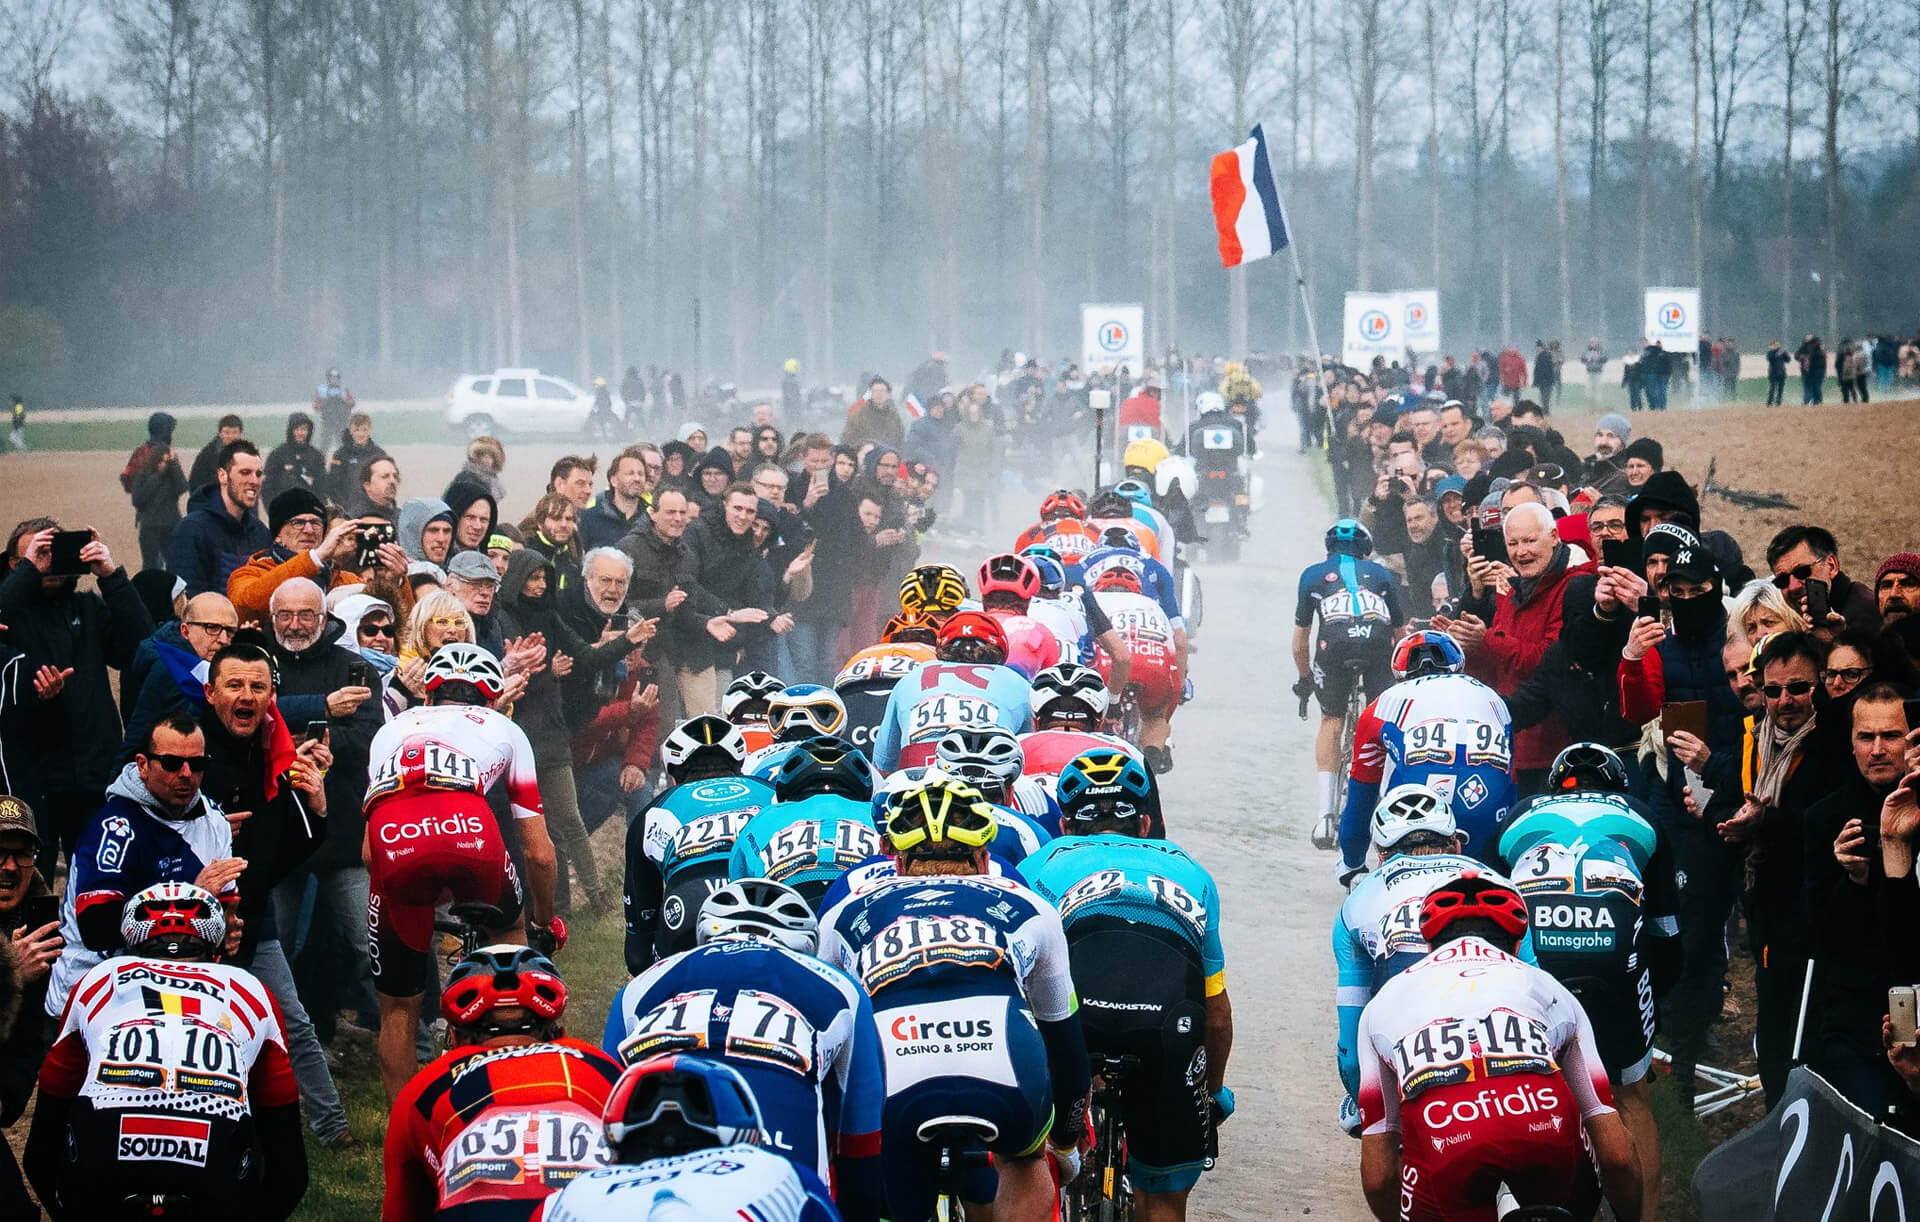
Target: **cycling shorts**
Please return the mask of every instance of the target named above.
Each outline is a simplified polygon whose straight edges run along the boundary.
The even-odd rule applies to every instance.
[[[1356,676],[1361,684],[1361,705],[1371,701],[1393,684],[1390,643],[1386,638],[1384,625],[1381,639],[1372,641],[1321,640],[1313,661],[1313,674],[1322,715],[1329,718],[1344,718]]]
[[[1156,642],[1130,641],[1131,666],[1128,679],[1129,686],[1137,687],[1141,710],[1145,714],[1153,716],[1168,716],[1178,706],[1182,692],[1181,673],[1171,648]]]
[[[1495,1222],[1495,1194],[1503,1182],[1522,1205],[1570,1206],[1576,1196],[1584,1197],[1595,1174],[1571,1088],[1559,1074],[1519,1074],[1432,1088],[1401,1104],[1403,1166],[1400,1199],[1400,1222]]]
[[[1614,1083],[1631,1084],[1645,1080],[1650,1069],[1655,1029],[1655,1012],[1650,969],[1643,967],[1629,976],[1601,978],[1561,976],[1558,965],[1541,956],[1541,967],[1560,978],[1563,985],[1575,996],[1589,1017],[1602,1063]]]
[[[432,938],[434,909],[449,894],[453,902],[480,902],[497,906],[508,924],[518,922],[522,908],[521,888],[494,814],[480,794],[429,790],[404,792],[377,802],[366,814],[371,857],[369,873],[369,947],[374,985],[383,995],[409,997],[423,993]]]
[[[884,989],[873,1001],[886,1065],[887,1098],[882,1112],[882,1146],[888,1153],[885,1172],[887,1199],[894,1218],[930,1218],[938,1185],[938,1148],[918,1138],[922,1126],[947,1118],[974,1118],[989,1125],[994,1136],[981,1144],[998,1156],[1037,1154],[1053,1125],[1051,1084],[1043,1039],[1022,997],[998,993],[955,997],[937,987]],[[994,1199],[998,1177],[990,1166],[967,1171],[960,1188],[962,1199],[986,1204]]]
[[[728,857],[722,852],[675,870],[670,880],[666,881],[654,938],[656,961],[693,948],[696,943],[697,916],[704,901],[728,883]]]
[[[1126,1071],[1120,1093],[1129,1180],[1135,1189],[1158,1194],[1192,1189],[1204,1169],[1211,1140],[1211,1108],[1206,1083],[1204,972],[1195,951],[1175,934],[1113,917],[1092,917],[1075,923],[1068,931],[1071,964],[1086,1042],[1098,1074],[1101,1057],[1132,1057],[1139,1063]]]
[[[256,1196],[261,1182],[261,1161],[250,1116],[228,1117],[207,1113],[144,1107],[96,1109],[89,1099],[76,1099],[70,1116],[59,1172],[59,1191],[66,1217],[123,1217],[120,1202],[129,1194],[179,1194],[193,1200],[192,1216],[198,1219],[235,1220],[257,1216]]]

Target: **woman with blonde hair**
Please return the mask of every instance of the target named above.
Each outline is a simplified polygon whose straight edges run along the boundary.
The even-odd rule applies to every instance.
[[[1805,617],[1789,603],[1784,593],[1767,578],[1756,578],[1745,585],[1734,598],[1730,610],[1730,622],[1744,640],[1756,642],[1765,635],[1784,631],[1801,632],[1810,630]]]
[[[440,588],[421,593],[407,618],[399,640],[399,662],[389,685],[390,696],[401,702],[403,707],[424,702],[425,694],[425,661],[442,645],[452,642],[472,642],[476,636],[472,618],[458,598]]]

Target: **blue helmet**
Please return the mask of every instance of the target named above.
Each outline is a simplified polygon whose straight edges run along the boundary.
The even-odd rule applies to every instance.
[[[859,748],[847,740],[827,735],[820,735],[799,742],[782,762],[772,781],[778,801],[791,801],[819,794],[832,793],[863,803],[872,797],[872,772],[867,758]]]
[[[1049,555],[1032,555],[1028,557],[1040,574],[1039,596],[1043,598],[1056,598],[1064,591],[1066,584],[1066,571],[1060,561]]]
[[[1139,760],[1125,751],[1116,748],[1088,751],[1071,760],[1059,775],[1056,793],[1066,822],[1088,822],[1107,817],[1130,818],[1149,813],[1156,786],[1151,774]]]
[[[1343,554],[1357,558],[1364,558],[1373,552],[1373,541],[1370,533],[1364,525],[1352,518],[1342,518],[1330,527],[1325,536],[1325,549],[1330,554]]]
[[[1397,643],[1392,654],[1391,666],[1395,677],[1403,680],[1427,674],[1456,674],[1464,668],[1465,656],[1458,643],[1446,633],[1431,628],[1408,634]]]
[[[1113,486],[1113,491],[1141,506],[1151,507],[1153,503],[1151,490],[1140,480],[1130,478],[1121,480]]]
[[[734,1144],[765,1145],[765,1121],[750,1087],[738,1070],[716,1059],[680,1052],[667,1052],[639,1061],[627,1069],[613,1088],[603,1111],[607,1145],[618,1163],[630,1164]]]

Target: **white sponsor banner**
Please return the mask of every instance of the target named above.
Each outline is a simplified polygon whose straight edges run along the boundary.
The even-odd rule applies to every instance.
[[[1345,298],[1342,350],[1342,363],[1364,371],[1369,368],[1375,355],[1385,356],[1390,361],[1404,358],[1404,318],[1400,293],[1347,292]]]
[[[1090,372],[1106,367],[1127,366],[1136,377],[1144,368],[1144,306],[1140,304],[1082,304],[1082,370]]]
[[[1440,296],[1437,288],[1404,290],[1396,294],[1400,300],[1400,319],[1403,329],[1401,346],[1422,354],[1432,354],[1441,352],[1440,309]]]
[[[1646,289],[1644,295],[1644,334],[1650,340],[1658,340],[1665,351],[1691,354],[1695,351],[1700,337],[1699,307],[1700,293],[1699,288],[1677,287],[1652,287]]]

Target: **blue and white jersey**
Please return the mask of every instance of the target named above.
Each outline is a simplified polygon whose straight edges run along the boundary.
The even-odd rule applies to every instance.
[[[1083,661],[1086,656],[1087,643],[1090,639],[1090,630],[1078,590],[1058,599],[1032,598],[1027,611],[1028,616],[1048,629],[1059,644],[1061,660]]]
[[[773,1149],[826,1179],[832,1153],[847,1157],[877,1157],[885,1089],[881,1054],[871,1003],[854,979],[835,967],[767,941],[728,938],[665,958],[628,983],[611,1006],[601,1043],[605,1052],[628,1065],[665,1052],[693,1052],[723,1060],[743,1074],[760,1106]]]
[[[1224,991],[1225,956],[1220,936],[1221,899],[1211,875],[1179,847],[1166,840],[1143,839],[1115,833],[1058,838],[1022,864],[1031,889],[1057,906],[1071,942],[1076,925],[1094,918],[1105,917],[1170,932],[1186,941],[1203,968],[1208,996]]]
[[[1373,800],[1382,787],[1421,783],[1448,799],[1469,852],[1490,864],[1497,861],[1498,832],[1514,801],[1510,716],[1502,698],[1490,687],[1464,674],[1427,675],[1399,682],[1382,693],[1361,715],[1356,728],[1350,779],[1348,817],[1343,817],[1341,829],[1343,849],[1352,835],[1364,842]]]
[[[1049,839],[1060,835],[1063,813],[1056,798],[1039,777],[1023,775],[1015,780],[1008,793],[1008,804],[1013,810],[1026,817],[1044,831]]]
[[[645,811],[639,824],[646,856],[656,864],[670,887],[677,875],[693,866],[709,867],[727,862],[737,836],[753,817],[776,802],[772,787],[760,779],[742,776],[701,779],[676,785],[664,793]]]
[[[937,740],[956,729],[985,729],[997,725],[1019,735],[1033,729],[1030,684],[1016,669],[1001,665],[936,662],[918,664],[892,691],[877,736],[872,763],[883,772],[931,763]]]
[[[1110,568],[1122,567],[1133,571],[1140,579],[1142,593],[1153,600],[1161,609],[1174,629],[1185,629],[1178,597],[1178,586],[1166,565],[1150,556],[1123,548],[1103,547],[1089,553],[1082,563],[1086,586],[1091,588],[1100,574]]]
[[[882,850],[882,841],[868,804],[836,794],[819,794],[791,802],[776,802],[749,820],[735,839],[727,868],[730,879],[767,878],[795,888],[811,903],[815,903],[837,876]]]
[[[865,890],[881,882],[897,877],[897,858],[880,854],[861,863],[834,880],[821,901],[819,910],[823,913],[830,911],[854,893]],[[1017,882],[1025,882],[1018,870],[1001,859],[989,855],[987,874],[993,877],[1005,877]]]
[[[632,1165],[607,1166],[579,1176],[545,1202],[542,1222],[708,1222],[715,1219],[737,1219],[755,1222],[840,1222],[840,1216],[821,1177],[757,1146],[736,1145]]]

